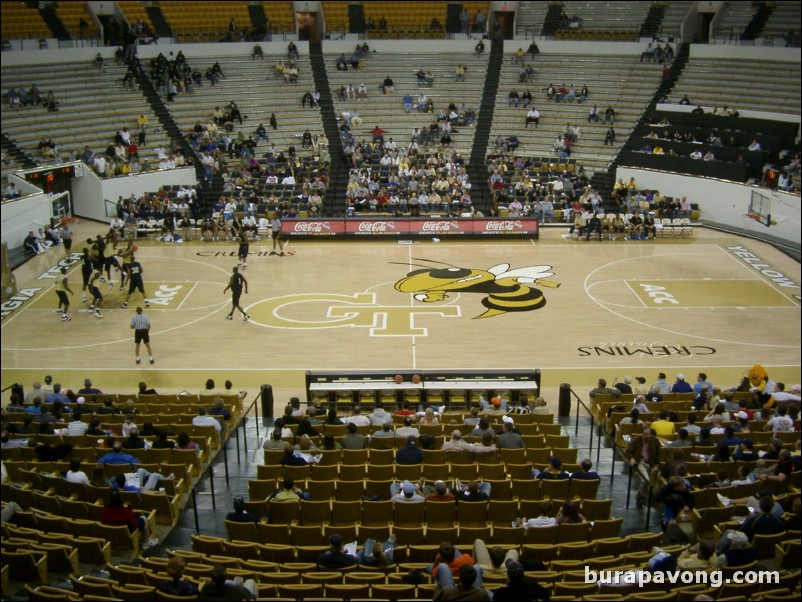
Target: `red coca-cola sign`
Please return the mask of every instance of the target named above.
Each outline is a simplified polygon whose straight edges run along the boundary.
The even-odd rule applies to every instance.
[[[398,220],[394,219],[384,220],[366,220],[356,219],[345,221],[345,230],[346,234],[350,234],[364,236],[371,236],[376,235],[380,236],[397,235],[401,235],[405,233],[405,229],[403,226],[405,220]]]
[[[327,236],[340,235],[344,233],[344,225],[342,220],[282,220],[282,233],[285,237],[290,236]]]
[[[481,219],[479,220],[474,220],[474,233],[485,235],[516,234],[522,234],[537,235],[537,220],[533,219]]]
[[[412,219],[407,222],[409,227],[408,234],[415,236],[431,236],[436,237],[442,235],[455,235],[469,233],[471,232],[471,220],[443,219]]]

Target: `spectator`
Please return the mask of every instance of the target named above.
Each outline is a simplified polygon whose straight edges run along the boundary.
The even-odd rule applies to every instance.
[[[342,449],[360,450],[365,448],[367,443],[366,437],[357,433],[357,425],[353,422],[348,422],[346,427],[347,429],[347,433],[341,440]]]
[[[548,591],[535,581],[524,579],[525,569],[521,563],[517,562],[512,562],[507,564],[507,584],[493,591],[493,600],[496,602],[519,602],[537,600],[548,600],[550,595]]]
[[[141,545],[141,550],[146,550],[152,547],[158,543],[158,539],[151,536],[149,522],[142,516],[137,517],[131,509],[123,505],[123,500],[118,492],[112,492],[109,498],[108,504],[101,510],[100,521],[104,524],[113,526],[126,525],[131,533],[133,533],[138,530],[143,534],[144,541]]]
[[[438,574],[438,587],[435,591],[434,600],[489,600],[491,599],[487,591],[482,586],[481,567],[464,564],[459,567],[458,572],[459,585],[455,585],[454,577],[450,571],[440,571]]]
[[[417,437],[413,435],[408,435],[406,445],[398,449],[395,460],[397,464],[408,465],[421,464],[425,458],[423,452],[416,444]],[[395,433],[398,434],[398,429]]]
[[[335,533],[329,537],[330,548],[319,557],[318,562],[318,570],[338,570],[357,565],[361,557],[350,554],[343,551],[343,540],[341,535]]]
[[[248,579],[243,582],[241,577],[238,577],[233,580],[228,580],[225,567],[216,564],[212,569],[211,580],[204,585],[199,594],[199,600],[204,601],[231,600],[256,600],[257,596],[257,589],[256,582],[252,579]]]
[[[169,576],[170,580],[165,581],[159,586],[159,590],[170,595],[177,596],[197,596],[199,591],[197,585],[183,579],[183,575],[186,568],[186,560],[181,556],[175,556],[167,562],[166,572]]]
[[[398,503],[414,503],[423,502],[425,499],[421,493],[419,485],[411,483],[410,481],[405,480],[401,483],[392,483],[390,486],[391,501]]]

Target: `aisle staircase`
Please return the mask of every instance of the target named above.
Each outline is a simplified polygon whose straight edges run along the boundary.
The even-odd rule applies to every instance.
[[[310,61],[316,91],[320,93],[319,106],[325,134],[329,142],[329,151],[331,162],[329,177],[329,185],[324,202],[324,214],[337,215],[345,215],[345,195],[349,174],[348,168],[344,162],[344,157],[336,114],[326,70],[321,43],[317,41],[310,41],[309,45]]]
[[[8,155],[24,168],[29,169],[37,167],[37,165],[29,155],[17,145],[15,141],[7,136],[5,133],[0,133],[0,143],[2,144],[2,148],[7,151]]]
[[[632,141],[632,135],[645,120],[645,116],[651,114],[661,97],[670,93],[688,61],[690,45],[686,43],[680,45],[670,68],[671,72],[670,78],[659,86],[639,120],[631,129],[629,135],[618,154],[611,163],[607,171],[596,171],[591,180],[591,186],[600,193],[603,199],[610,199],[615,179],[616,170],[619,164],[620,152],[637,150],[636,146]]]
[[[42,5],[38,10],[42,18],[49,28],[55,38],[62,40],[70,40],[71,37],[68,31],[58,16],[56,10],[54,3],[50,4],[42,3],[38,3]]]
[[[493,206],[486,170],[486,158],[493,118],[495,104],[503,58],[503,41],[493,40],[491,47],[482,96],[476,123],[468,170],[472,186],[471,191],[471,198],[474,207],[485,212]]]
[[[146,11],[155,29],[155,32],[158,37],[165,38],[172,37],[172,31],[161,10],[157,3],[146,3]]]
[[[199,157],[183,133],[154,87],[151,81],[143,72],[139,71],[136,79],[145,98],[157,117],[164,133],[169,137],[172,143],[180,149],[187,162],[195,167],[198,183],[198,202],[194,210],[198,211],[201,207],[211,206],[222,192],[223,183],[222,178],[217,176],[219,188],[214,195],[215,189],[204,182],[204,171]]]

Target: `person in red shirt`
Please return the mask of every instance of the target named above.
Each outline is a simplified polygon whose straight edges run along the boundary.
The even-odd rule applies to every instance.
[[[143,517],[137,517],[131,509],[123,505],[123,501],[121,496],[118,492],[114,492],[110,495],[108,505],[103,508],[100,519],[103,524],[114,526],[127,525],[131,534],[139,528],[144,538],[144,542],[140,547],[144,550],[149,549],[158,543],[158,539],[150,537],[151,533],[148,521]]]
[[[410,408],[410,404],[408,401],[404,401],[401,409],[396,410],[393,415],[402,416],[410,416],[416,413]]]
[[[468,554],[461,553],[454,545],[449,542],[441,542],[438,554],[433,563],[426,568],[426,572],[430,573],[435,580],[437,580],[438,570],[441,564],[445,564],[451,572],[455,580],[459,577],[459,571],[461,566],[467,564],[472,565],[476,564],[475,560]]]

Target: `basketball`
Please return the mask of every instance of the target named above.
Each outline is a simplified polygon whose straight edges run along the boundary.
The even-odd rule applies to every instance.
[[[395,375],[393,379],[394,383],[397,384],[401,384],[403,381],[403,377],[400,375]]]
[[[420,375],[416,374],[413,374],[411,378],[411,382],[415,384],[419,384],[421,381],[421,379]]]
[[[137,245],[133,245],[132,247],[132,251],[135,252],[139,251],[138,250],[138,246]]]

